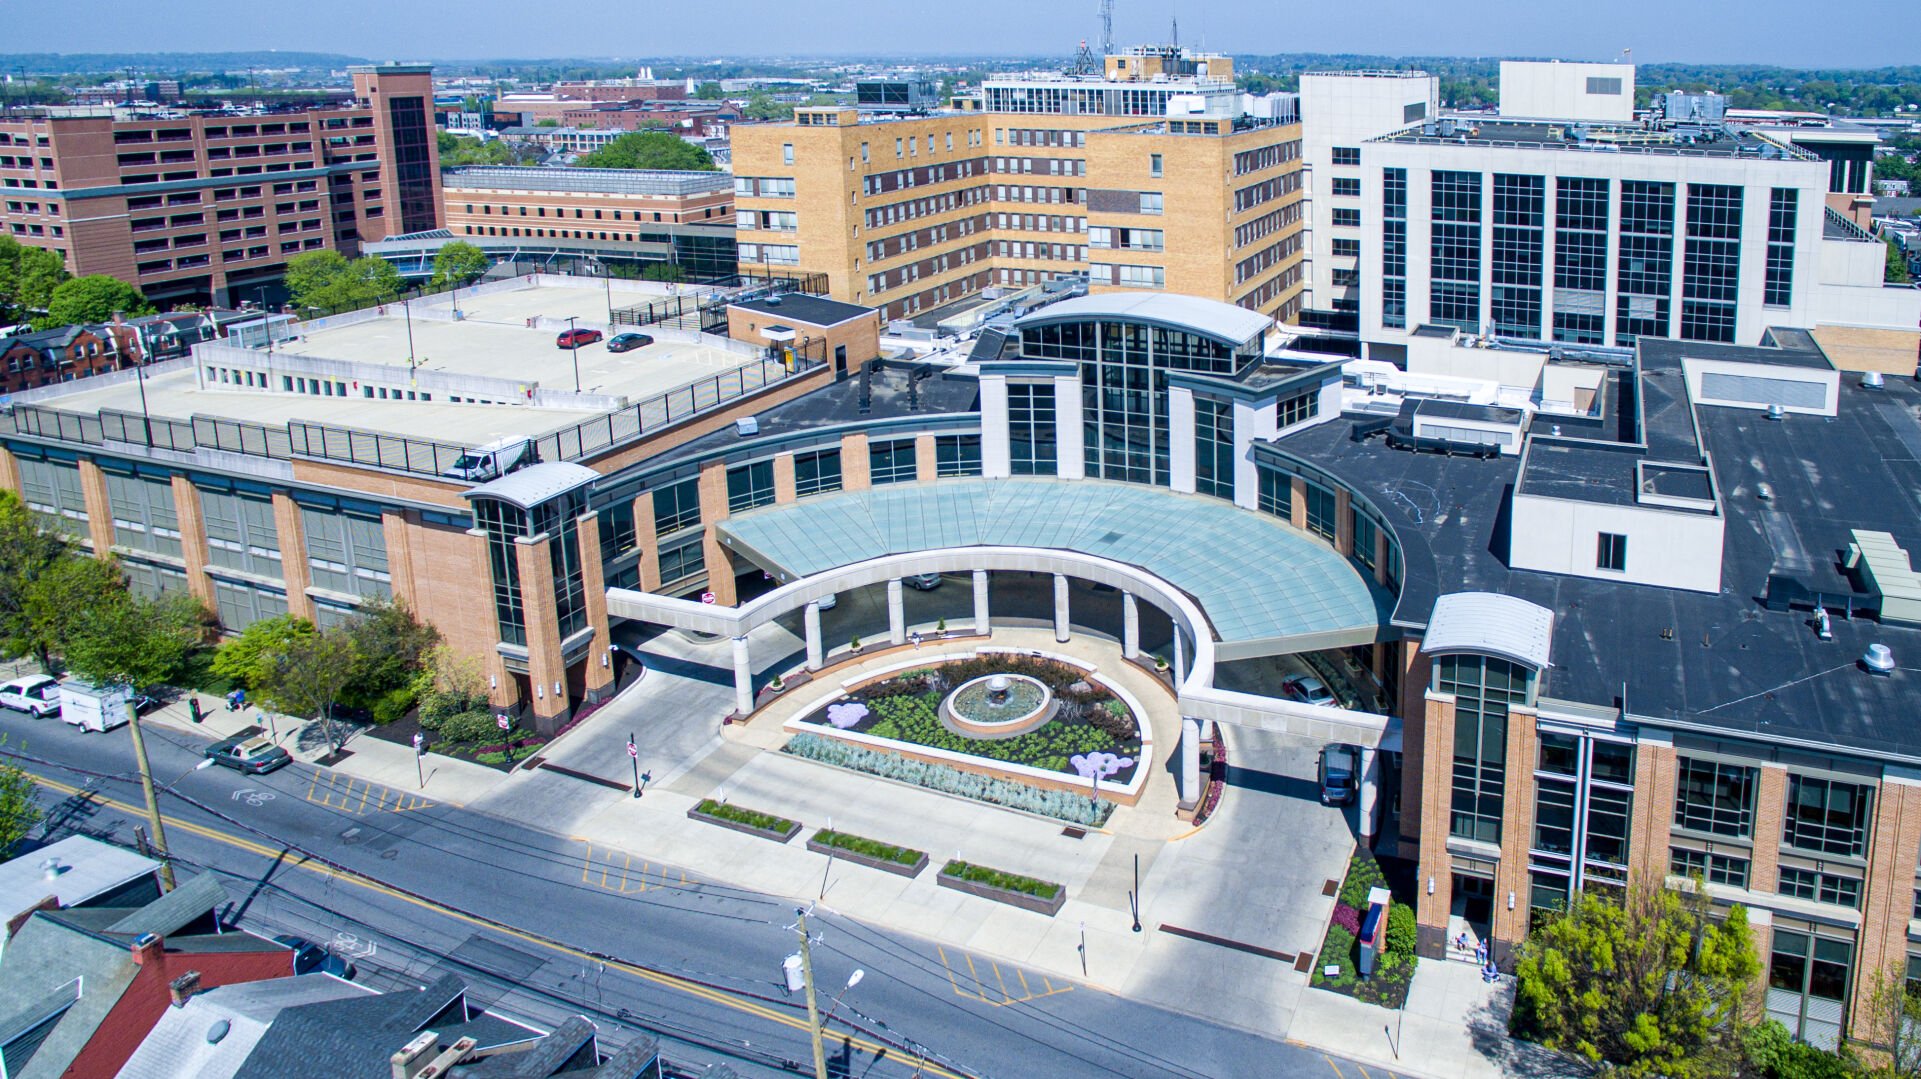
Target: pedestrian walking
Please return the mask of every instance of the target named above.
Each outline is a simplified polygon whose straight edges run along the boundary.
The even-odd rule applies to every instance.
[[[922,634],[917,631],[911,635],[911,641],[914,648],[918,650],[922,646]]]
[[[201,705],[196,695],[189,694],[189,708],[191,721],[195,724],[199,724],[203,722],[203,714]]]

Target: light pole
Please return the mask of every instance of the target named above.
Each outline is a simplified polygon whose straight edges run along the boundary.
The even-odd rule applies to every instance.
[[[409,360],[410,374],[416,366],[414,342],[411,328],[410,305],[409,298],[402,296],[403,314],[405,322],[409,349]]]
[[[638,761],[638,749],[635,734],[630,731],[630,737],[626,747],[633,768],[634,780],[634,798],[639,799],[642,795],[642,784]]]
[[[147,343],[145,327],[136,322],[133,327],[136,338],[134,362],[143,418],[143,424],[146,445],[151,448],[154,444],[144,378],[144,365],[149,354]],[[115,338],[116,348],[119,338]]]
[[[570,353],[572,357],[576,382],[576,393],[581,392],[581,383],[578,359],[578,341],[575,335],[575,324],[578,316],[570,316],[567,320],[569,324],[568,339]]]

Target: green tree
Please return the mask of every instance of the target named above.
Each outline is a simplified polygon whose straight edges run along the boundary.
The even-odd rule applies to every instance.
[[[80,678],[98,685],[124,685],[140,690],[172,682],[200,636],[203,610],[197,600],[179,593],[155,601],[135,596],[121,587],[89,612],[85,623],[77,627],[64,655],[68,668]]]
[[[705,100],[718,100],[723,98],[724,92],[721,83],[714,81],[706,81],[698,84],[694,95],[696,99]]]
[[[10,763],[0,761],[0,858],[7,857],[14,846],[24,839],[41,820],[43,815],[35,800],[36,789],[32,776],[22,769]],[[4,748],[8,740],[6,736],[0,734],[0,748]]]
[[[357,650],[349,632],[342,627],[333,627],[294,639],[268,654],[260,693],[265,703],[284,714],[314,719],[337,753],[343,748],[348,728],[334,710],[354,676]]]
[[[501,165],[514,164],[518,159],[518,153],[503,139],[484,140],[441,131],[437,136],[440,165],[444,168],[473,165]]]
[[[1892,235],[1883,237],[1886,248],[1886,257],[1884,281],[1891,284],[1907,283],[1910,279],[1905,248]]]
[[[612,140],[601,148],[580,156],[575,163],[580,167],[696,171],[718,171],[708,151],[667,132],[643,131],[624,134]]]
[[[487,271],[490,263],[484,252],[476,245],[463,241],[456,240],[443,245],[436,254],[430,288],[464,285],[478,278]]]
[[[378,601],[363,604],[360,615],[345,628],[354,646],[354,666],[347,689],[341,694],[341,702],[350,707],[374,709],[384,696],[403,690],[409,695],[393,718],[403,714],[431,652],[439,642],[439,633],[433,626],[421,623],[404,603]]]
[[[1516,1030],[1547,1045],[1613,1068],[1631,1079],[1703,1079],[1734,1074],[1741,1055],[1744,994],[1759,971],[1742,906],[1734,906],[1722,922],[1711,919],[1703,888],[1687,898],[1665,887],[1636,891],[1623,903],[1597,896],[1578,896],[1568,909],[1533,932],[1522,945],[1517,963]]]
[[[260,690],[267,683],[275,656],[294,642],[313,635],[317,631],[311,621],[289,614],[257,621],[239,634],[221,644],[209,666],[215,675],[247,690]]]
[[[8,656],[34,655],[48,672],[52,674],[51,647],[40,647],[42,638],[33,613],[41,591],[39,580],[72,554],[72,542],[62,535],[44,527],[18,496],[9,491],[0,490],[0,650]]]
[[[1780,1022],[1768,1019],[1748,1030],[1743,1038],[1744,1066],[1740,1074],[1757,1079],[1852,1079],[1865,1075],[1894,1077],[1914,1075],[1913,1071],[1865,1071],[1846,1048],[1840,1053],[1829,1052],[1795,1040]]]
[[[109,559],[97,559],[72,549],[40,572],[24,590],[23,651],[33,654],[47,673],[54,674],[61,660],[70,661],[71,648],[90,622],[100,615],[117,596],[124,596],[124,578],[117,563]]]
[[[363,308],[389,302],[398,297],[405,285],[398,270],[382,259],[368,255],[351,261],[333,250],[302,253],[289,260],[284,280],[296,307],[335,312]]]
[[[54,289],[69,278],[59,255],[53,252],[22,245],[10,236],[0,236],[0,321],[9,324],[28,322],[35,316],[46,311]]]
[[[53,288],[48,300],[46,313],[33,321],[37,328],[52,328],[80,323],[108,322],[116,312],[131,316],[152,313],[154,309],[134,286],[107,275],[89,275],[63,281]]]
[[[1886,1054],[1887,1073],[1892,1076],[1921,1076],[1921,994],[1909,984],[1906,962],[1904,958],[1890,967],[1871,974],[1867,1007],[1854,1017],[1851,1036],[1874,1045]]]
[[[662,282],[680,282],[685,280],[684,268],[679,263],[655,262],[644,265],[639,276],[643,280]]]
[[[792,115],[792,106],[778,101],[766,91],[757,89],[750,93],[747,102],[742,111],[745,118],[752,120],[781,120],[790,119]]]

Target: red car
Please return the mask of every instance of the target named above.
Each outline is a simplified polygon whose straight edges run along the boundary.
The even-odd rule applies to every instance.
[[[602,331],[586,328],[579,328],[567,331],[561,331],[556,340],[557,346],[562,349],[571,349],[579,346],[593,343],[601,340],[603,336]]]

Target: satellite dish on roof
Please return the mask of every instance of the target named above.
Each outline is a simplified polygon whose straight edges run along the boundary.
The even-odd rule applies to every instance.
[[[223,1040],[230,1031],[230,1021],[222,1017],[209,1026],[205,1037],[208,1044],[216,1044]]]

